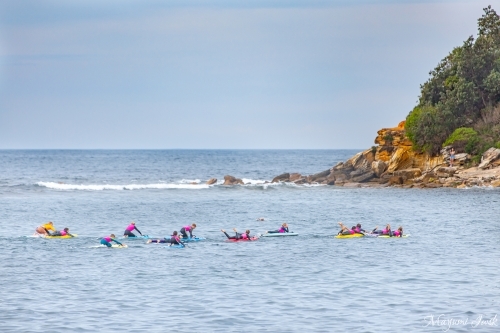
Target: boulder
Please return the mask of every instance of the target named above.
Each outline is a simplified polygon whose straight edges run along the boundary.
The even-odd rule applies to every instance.
[[[302,176],[300,173],[291,173],[289,177],[289,181],[292,182],[293,182],[303,177]]]
[[[403,177],[399,176],[394,176],[390,177],[388,182],[390,186],[391,185],[400,185],[404,183],[404,181]]]
[[[418,177],[422,174],[420,169],[418,168],[409,168],[411,169],[406,169],[400,170],[393,172],[394,176],[401,176],[408,179],[413,179]]]
[[[212,185],[216,183],[217,183],[217,179],[215,178],[211,178],[205,183],[208,185]]]
[[[384,173],[387,168],[387,166],[385,162],[381,160],[377,160],[379,161],[373,161],[371,165],[371,169],[377,177],[379,177]]]
[[[233,177],[234,176],[227,175],[225,176],[224,177],[224,181],[223,185],[238,185],[236,184],[244,185],[244,183],[241,179]]]
[[[330,174],[331,170],[329,169],[324,171],[308,176],[310,182],[316,181],[321,178],[325,178]]]
[[[283,182],[289,181],[290,175],[289,173],[284,173],[280,175],[273,178],[272,183]]]
[[[497,160],[500,156],[500,149],[491,147],[484,153],[483,153],[481,162],[478,167],[480,169],[484,169],[488,168],[493,161]]]
[[[352,178],[351,181],[360,183],[365,182],[371,179],[375,176],[374,172],[370,171],[369,171],[357,176]]]
[[[428,183],[424,185],[426,186],[424,187],[429,188],[439,188],[444,186],[440,183]]]
[[[343,186],[346,187],[357,188],[361,187],[361,184],[360,183],[350,182],[348,183],[344,183]]]
[[[494,187],[500,187],[500,180],[496,180],[492,181],[490,185]]]

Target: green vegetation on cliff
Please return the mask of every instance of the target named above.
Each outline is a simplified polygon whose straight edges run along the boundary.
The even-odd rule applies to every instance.
[[[430,74],[429,80],[422,85],[419,103],[407,116],[405,127],[406,133],[416,150],[424,151],[434,154],[438,154],[444,143],[456,145],[455,149],[475,155],[480,154],[490,147],[500,145],[500,17],[489,5],[484,11],[484,15],[478,19],[478,35],[476,39],[471,36],[460,47],[456,47],[449,55],[444,58]]]

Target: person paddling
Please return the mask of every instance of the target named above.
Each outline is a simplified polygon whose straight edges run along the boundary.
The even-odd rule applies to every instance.
[[[121,246],[123,246],[124,245],[115,239],[117,237],[113,234],[112,234],[109,236],[103,237],[100,242],[103,245],[107,246],[108,248],[113,246],[112,245],[111,242],[114,242]]]
[[[198,226],[194,223],[193,222],[190,226],[188,225],[181,228],[180,233],[181,233],[183,238],[188,238],[187,232],[189,232],[189,238],[193,238],[193,236],[192,231]]]
[[[221,229],[221,231],[225,234],[228,239],[232,239],[239,240],[239,239],[246,240],[251,240],[250,234],[250,230],[246,230],[245,233],[239,234],[235,228],[233,228],[234,233],[235,231],[235,236],[229,236],[226,232],[225,230]]]
[[[64,228],[63,230],[59,231],[57,231],[51,234],[50,236],[65,236],[67,235],[71,237],[75,237],[75,236],[69,233],[69,228]]]
[[[136,224],[135,222],[131,222],[124,232],[124,236],[127,237],[138,237],[131,231],[137,230],[141,236],[143,236],[142,234],[136,226],[135,224]]]
[[[51,230],[54,232],[56,232],[56,230],[54,226],[53,227],[53,222],[49,221],[49,222],[37,227],[35,231],[35,235],[49,236],[51,235],[50,230]]]
[[[401,226],[399,227],[398,227],[397,231],[392,232],[390,235],[390,237],[403,237],[403,227]]]
[[[183,243],[178,235],[178,232],[176,231],[174,231],[170,239],[170,245],[168,246],[177,245],[182,245],[184,247],[186,246],[185,243]]]

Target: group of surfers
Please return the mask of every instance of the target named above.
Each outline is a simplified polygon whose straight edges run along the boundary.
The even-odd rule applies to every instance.
[[[73,237],[75,236],[69,233],[69,228],[65,228],[62,230],[56,230],[53,224],[54,223],[50,221],[38,227],[37,227],[35,231],[35,235],[38,236],[66,236]]]
[[[371,232],[367,232],[363,229],[359,223],[355,226],[352,226],[351,229],[345,226],[342,222],[338,222],[341,228],[338,234],[339,236],[346,235],[359,234],[382,235],[386,235],[390,237],[403,237],[403,227],[400,225],[396,231],[392,231],[390,224],[386,225],[385,229],[377,230],[378,226],[375,227]]]

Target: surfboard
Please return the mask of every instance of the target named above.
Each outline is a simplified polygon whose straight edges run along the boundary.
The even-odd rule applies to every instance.
[[[335,238],[357,238],[366,236],[363,234],[356,233],[355,234],[343,235],[337,235],[333,237]]]
[[[411,235],[409,234],[405,234],[401,237],[397,237],[395,236],[391,237],[388,235],[380,235],[376,238],[407,238],[407,237]]]
[[[143,236],[130,237],[126,237],[124,236],[119,239],[135,240],[142,240],[151,238],[147,235],[141,235]]]
[[[68,236],[70,235],[60,236],[46,236],[42,238],[51,239],[67,239],[74,238],[78,236],[77,234],[71,234],[75,237]]]
[[[189,237],[187,238],[181,238],[181,241],[184,242],[196,242],[204,240],[206,240],[206,238],[200,237],[192,237],[194,238]]]
[[[300,234],[293,232],[289,232],[287,233],[267,233],[260,235],[263,237],[278,237],[293,236],[297,236]]]
[[[185,246],[181,244],[175,244],[177,245],[165,246],[163,247],[166,248],[173,248],[177,249],[181,248],[185,248]]]
[[[242,242],[255,241],[259,239],[258,237],[254,236],[249,239],[228,239],[225,241],[232,242]]]

